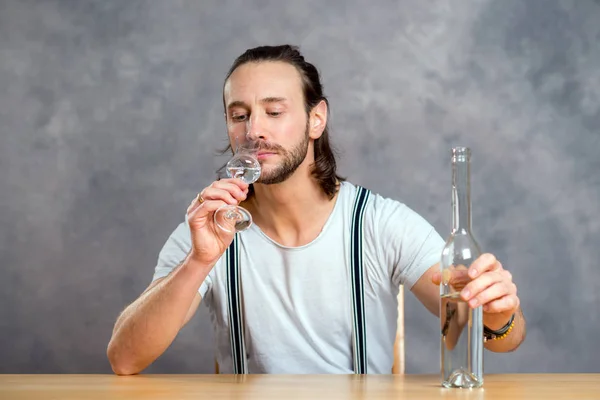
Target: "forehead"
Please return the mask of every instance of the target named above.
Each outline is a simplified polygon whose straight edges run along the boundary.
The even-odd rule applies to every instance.
[[[273,97],[284,97],[291,100],[301,100],[303,96],[302,91],[302,84],[300,74],[294,66],[284,62],[262,61],[264,62],[249,62],[239,67],[234,71],[226,82],[224,88],[224,99],[226,105],[235,101],[252,102],[257,101],[262,98]]]

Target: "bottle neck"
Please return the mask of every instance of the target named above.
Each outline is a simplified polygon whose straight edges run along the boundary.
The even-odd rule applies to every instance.
[[[468,156],[459,156],[453,158],[452,163],[453,176],[452,183],[453,231],[455,233],[466,233],[471,231],[471,209],[470,186],[470,161]]]

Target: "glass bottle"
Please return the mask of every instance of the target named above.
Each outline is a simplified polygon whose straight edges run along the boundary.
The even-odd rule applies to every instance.
[[[471,150],[465,147],[453,147],[451,153],[452,177],[452,215],[453,219],[452,230],[443,249],[441,258],[440,309],[441,335],[441,365],[442,383],[443,387],[468,388],[483,386],[483,317],[481,305],[473,309],[460,296],[460,292],[471,279],[467,276],[467,268],[482,254],[471,230],[470,165]]]

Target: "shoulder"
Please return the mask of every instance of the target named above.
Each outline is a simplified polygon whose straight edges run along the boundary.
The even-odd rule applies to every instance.
[[[367,249],[378,264],[391,278],[395,285],[403,283],[410,289],[426,270],[438,261],[443,247],[444,241],[432,225],[426,218],[402,201],[371,192],[368,201],[364,217],[364,231]]]
[[[414,212],[405,204],[399,200],[384,196],[372,190],[365,186],[359,185],[346,181],[341,183],[340,194],[345,200],[351,204],[355,204],[360,198],[366,198],[365,207],[365,214],[372,218],[384,217],[390,213],[407,213]]]
[[[411,232],[425,231],[429,231],[434,227],[420,214],[407,204],[400,200],[385,196],[366,187],[348,182],[343,182],[341,190],[347,201],[354,205],[359,197],[360,191],[366,189],[368,192],[368,198],[365,205],[364,218],[365,229],[376,236],[391,234],[397,237],[401,234],[407,234]]]

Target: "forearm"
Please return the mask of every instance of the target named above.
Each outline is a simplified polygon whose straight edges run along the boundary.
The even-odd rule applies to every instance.
[[[469,309],[467,303],[457,302],[451,307],[446,306],[442,313],[442,334],[444,337],[444,346],[450,350],[454,349],[462,334],[468,334],[463,331],[469,320]]]
[[[210,270],[210,266],[200,265],[188,258],[166,278],[147,291],[122,312],[118,319],[110,342],[107,351],[107,355],[115,373],[120,374],[133,374],[138,373],[160,356],[172,342],[181,328],[199,287],[206,278]]]
[[[524,317],[520,308],[515,314],[514,325],[511,331],[502,339],[486,341],[485,348],[493,352],[509,352],[517,349],[524,340],[526,335],[526,322]]]

